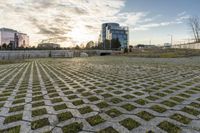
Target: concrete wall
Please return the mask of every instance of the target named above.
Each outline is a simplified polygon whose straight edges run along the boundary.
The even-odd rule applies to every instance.
[[[183,44],[177,45],[173,45],[172,48],[176,48],[189,49],[200,49],[200,43],[194,43],[192,44]]]
[[[20,59],[37,58],[49,58],[47,57],[57,58],[61,57],[62,58],[67,58],[80,57],[80,55],[82,52],[86,53],[90,56],[100,56],[102,52],[103,53],[108,53],[113,54],[117,53],[110,50],[20,50],[18,51],[0,51],[0,60],[16,59]],[[119,51],[118,53],[120,53]]]

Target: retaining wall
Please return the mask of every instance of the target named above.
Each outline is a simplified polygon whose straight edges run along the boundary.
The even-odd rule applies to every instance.
[[[14,51],[0,51],[0,60],[16,59],[20,59],[37,58],[46,58],[50,57],[55,58],[67,58],[80,57],[80,55],[82,52],[86,53],[90,56],[98,56],[102,54],[100,53],[111,53],[111,54],[116,53],[110,50],[18,50]]]

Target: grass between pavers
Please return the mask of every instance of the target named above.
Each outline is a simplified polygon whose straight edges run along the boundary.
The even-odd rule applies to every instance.
[[[20,111],[24,110],[24,105],[20,105],[20,106],[11,107],[9,110],[9,113],[14,112]]]
[[[61,122],[61,121],[65,121],[74,117],[73,116],[71,113],[72,112],[63,112],[65,113],[61,113],[57,115],[58,120]]]
[[[45,126],[51,125],[50,124],[48,120],[48,118],[43,118],[45,119],[41,119],[31,122],[31,129],[33,130],[44,127]]]
[[[122,102],[122,100],[118,98],[113,98],[109,101],[113,103],[113,104],[117,104]]]
[[[171,97],[170,99],[175,101],[179,103],[183,102],[185,99],[177,97]]]
[[[82,100],[75,100],[77,101],[73,101],[72,104],[76,106],[84,104],[84,101]]]
[[[191,121],[191,119],[187,117],[177,113],[176,113],[171,116],[170,117],[170,118],[175,120],[184,124],[189,124]]]
[[[90,117],[86,119],[88,123],[92,126],[95,126],[101,123],[105,122],[105,120],[103,118],[102,119],[100,115],[97,115]]]
[[[167,121],[164,121],[159,124],[157,126],[163,130],[169,133],[181,133],[181,129],[177,126]]]
[[[182,97],[184,98],[188,98],[191,97],[191,96],[187,94],[182,93],[180,94],[176,95]]]
[[[47,110],[44,108],[40,109],[37,109],[32,111],[32,117],[40,116],[46,114],[47,114]]]
[[[23,114],[19,114],[15,115],[7,116],[4,121],[4,124],[15,122],[22,120]]]
[[[15,96],[15,99],[23,98],[26,97],[26,94],[21,94],[23,95],[19,95]]]
[[[129,104],[125,104],[121,106],[123,108],[128,111],[131,111],[137,108],[137,107],[133,105],[128,103]]]
[[[149,102],[143,99],[139,99],[135,101],[137,104],[144,105],[148,103]]]
[[[42,97],[44,96],[35,96],[37,97],[33,97],[32,100],[33,101],[37,101],[45,99]]]
[[[200,111],[194,109],[190,107],[185,107],[182,109],[180,110],[182,111],[192,115],[197,116],[200,114]]]
[[[105,98],[108,98],[114,96],[108,93],[104,94],[101,95]]]
[[[78,111],[82,114],[84,114],[89,113],[93,111],[90,106],[85,106],[87,107],[79,108]]]
[[[13,104],[18,104],[25,103],[25,99],[21,99],[13,101],[12,105]]]
[[[67,105],[65,104],[61,104],[57,105],[53,106],[53,107],[55,111],[62,110],[67,108]]]
[[[0,103],[0,108],[4,106],[5,103]]]
[[[20,133],[20,130],[21,126],[14,126],[16,127],[7,128],[9,129],[0,130],[0,133]]]
[[[151,114],[150,113],[145,111],[142,111],[136,114],[136,115],[141,118],[147,121],[148,121],[154,118],[155,116]]]
[[[132,99],[136,97],[133,96],[128,94],[128,95],[121,96],[124,98],[127,99]]]
[[[150,96],[146,97],[146,98],[152,101],[155,101],[159,99],[158,97],[154,96]]]
[[[141,124],[136,121],[130,118],[127,118],[119,122],[120,124],[129,130],[131,130],[140,126],[140,125]]]
[[[71,95],[66,97],[70,100],[78,98],[78,96],[76,95]]]
[[[62,128],[63,133],[77,133],[81,131],[82,131],[83,125],[82,123],[81,123],[76,122],[72,123],[63,127]]]
[[[167,111],[167,109],[158,105],[154,105],[150,107],[151,110],[152,108],[152,110],[157,112],[160,113],[165,113],[163,112]]]
[[[111,117],[113,118],[116,117],[120,116],[122,113],[116,109],[111,109],[105,112],[105,113]]]
[[[108,127],[106,128],[101,130],[96,133],[120,133],[117,131],[112,127]]]
[[[43,106],[45,105],[44,101],[40,102],[32,103],[32,106],[33,108]]]
[[[105,108],[109,106],[109,104],[105,102],[99,102],[101,103],[97,103],[96,106],[102,109],[103,108]]]
[[[200,104],[195,102],[192,102],[192,103],[188,105],[196,108],[200,108]]]
[[[177,105],[177,103],[167,100],[162,102],[161,103],[161,104],[171,107],[173,107]]]
[[[98,101],[100,99],[98,97],[94,96],[90,97],[87,99],[91,102]]]
[[[64,101],[60,98],[54,98],[56,99],[51,99],[51,101],[53,104],[56,103],[62,102]]]

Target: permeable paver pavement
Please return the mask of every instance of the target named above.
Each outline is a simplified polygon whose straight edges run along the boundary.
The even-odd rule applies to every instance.
[[[174,133],[185,132],[200,133],[200,58],[160,59],[131,58],[125,57],[93,57],[89,58],[59,59],[37,59],[22,63],[5,65],[0,65],[0,133],[8,132],[21,133],[63,133],[81,132],[120,133],[139,132],[144,133],[149,132]]]

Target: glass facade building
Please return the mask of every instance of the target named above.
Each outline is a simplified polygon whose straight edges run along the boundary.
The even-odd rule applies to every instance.
[[[121,45],[121,49],[128,48],[129,42],[129,28],[127,27],[123,27],[121,26],[117,23],[104,23],[103,25],[102,23],[101,39],[102,45],[103,43],[103,47],[105,50],[106,46],[110,45],[110,49],[112,48],[111,43],[110,43],[108,42],[114,39],[118,39]],[[106,44],[108,43],[109,43],[110,44]]]

